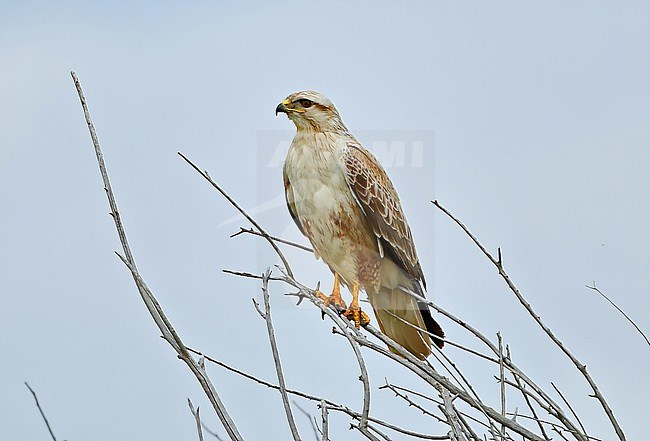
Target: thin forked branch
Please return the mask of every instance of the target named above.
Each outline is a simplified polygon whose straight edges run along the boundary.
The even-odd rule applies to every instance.
[[[188,397],[188,404],[189,408],[195,419],[199,441],[203,441],[204,440],[203,436],[203,432],[202,425],[200,417],[200,410],[198,407],[195,409],[191,400]]]
[[[632,324],[639,334],[645,339],[646,343],[650,346],[650,340],[647,336],[642,330],[623,310],[606,295],[598,288],[596,286],[595,281],[591,286],[586,284],[586,288],[587,288],[596,292],[612,305],[619,313],[623,315],[626,320]]]
[[[262,237],[264,237],[274,250],[282,262],[287,272],[293,277],[293,273],[287,260],[275,242],[267,232],[262,228],[260,224],[241,207],[225,190],[212,179],[208,172],[202,170],[184,155],[180,152],[177,154],[205,179],[234,207],[255,227]]]
[[[276,242],[291,246],[308,252],[313,253],[313,249],[295,242],[280,238],[275,236],[269,235],[269,238]],[[265,237],[264,234],[249,228],[240,227],[239,231],[230,235],[230,239],[244,234],[249,234],[262,237]]]
[[[502,278],[521,304],[546,334],[573,363],[586,380],[592,389],[593,395],[600,403],[620,441],[625,441],[626,437],[605,397],[600,391],[596,383],[588,372],[586,365],[581,362],[562,342],[542,320],[511,280],[504,268],[500,248],[497,259],[484,247],[462,222],[436,200],[431,202],[452,220],[464,231],[487,258],[494,264]]]
[[[262,316],[266,322],[267,330],[279,386],[279,390],[282,400],[285,413],[294,441],[300,441],[300,435],[298,431],[292,411],[288,396],[277,343],[271,315],[270,298],[268,284],[271,273],[268,269],[263,276],[263,284],[262,288],[264,305],[264,312]]]
[[[77,91],[96,155],[111,213],[123,250],[124,256],[117,254],[130,271],[143,301],[154,321],[165,339],[177,353],[180,359],[186,363],[201,385],[222,423],[231,440],[238,441],[243,440],[207,374],[203,365],[192,358],[178,335],[164,313],[160,305],[138,272],[134,258],[130,248],[114,195],[98,138],[95,130],[81,85],[75,73],[71,72],[72,77]]]

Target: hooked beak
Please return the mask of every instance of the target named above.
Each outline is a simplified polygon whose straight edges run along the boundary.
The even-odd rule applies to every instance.
[[[288,110],[286,106],[290,104],[290,100],[286,99],[276,107],[275,111],[276,117],[278,113],[283,113],[287,114],[288,112]]]

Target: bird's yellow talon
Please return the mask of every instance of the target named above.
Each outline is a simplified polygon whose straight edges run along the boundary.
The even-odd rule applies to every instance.
[[[344,311],[343,315],[351,321],[353,321],[357,329],[370,323],[370,319],[368,315],[359,308],[353,308],[351,307]]]
[[[318,289],[315,293],[316,296],[323,301],[325,307],[332,306],[339,312],[345,311],[347,307],[345,303],[339,293],[338,297],[333,294],[329,296],[327,296]]]
[[[331,295],[327,296],[319,290],[316,291],[315,295],[323,301],[325,307],[332,305],[339,312],[345,311],[347,307],[341,296],[340,289],[340,283],[338,274],[335,274],[334,281],[334,286]]]
[[[361,326],[366,326],[370,321],[369,316],[364,312],[360,308],[358,299],[359,295],[359,283],[355,282],[352,287],[352,293],[353,299],[350,305],[350,307],[343,312],[343,315],[350,320],[353,321],[358,330]]]

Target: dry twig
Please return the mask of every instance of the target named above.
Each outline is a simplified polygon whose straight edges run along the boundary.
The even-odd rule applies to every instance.
[[[329,441],[328,433],[329,425],[328,408],[326,402],[323,400],[321,400],[321,405],[320,403],[321,411],[322,436],[322,441]]]
[[[436,200],[431,202],[452,220],[464,231],[487,258],[493,263],[511,291],[530,315],[546,334],[573,363],[586,380],[592,389],[593,395],[600,403],[620,441],[625,441],[626,438],[611,408],[595,382],[587,370],[586,365],[581,362],[556,336],[552,331],[541,319],[511,280],[509,276],[505,271],[502,260],[500,248],[498,251],[498,259],[495,259],[461,221],[445,208]],[[583,433],[579,439],[585,438]]]
[[[287,260],[275,242],[271,237],[259,224],[255,219],[251,216],[220,186],[211,178],[207,171],[203,171],[189,159],[179,151],[178,154],[184,160],[205,179],[234,207],[256,228],[261,236],[266,239],[281,260],[287,272],[293,277],[293,273]]]
[[[640,335],[645,339],[646,343],[650,346],[650,340],[647,336],[635,322],[615,303],[597,287],[594,280],[592,286],[586,284],[586,288],[590,289],[596,292],[611,304],[619,313],[623,315],[626,320],[631,323]]]
[[[282,400],[286,416],[294,441],[300,441],[300,436],[293,415],[288,396],[278,348],[271,316],[270,299],[268,284],[271,271],[267,270],[263,277],[263,284],[262,288],[264,305],[264,313],[260,312],[266,323],[269,340],[273,356],[275,369],[277,376],[279,386],[279,390]]]
[[[188,404],[191,411],[195,419],[196,423],[199,440],[199,441],[203,441],[204,440],[203,436],[202,425],[199,412],[200,410],[197,406],[196,411],[190,399],[188,397]]]
[[[297,403],[295,400],[291,400],[291,402],[302,414],[306,416],[309,421],[313,431],[316,441],[318,441],[319,435],[319,430],[311,414]]]
[[[313,249],[309,247],[299,244],[295,242],[289,241],[275,236],[269,235],[269,238],[276,242],[288,245],[308,252],[313,253]],[[236,237],[245,233],[261,237],[265,237],[264,234],[249,228],[240,227],[240,231],[237,232],[230,235],[230,239]]]
[[[185,362],[196,377],[204,390],[231,440],[244,441],[234,423],[202,365],[191,357],[179,336],[167,318],[158,302],[141,277],[136,267],[136,263],[130,248],[111,186],[107,170],[99,142],[80,83],[75,73],[71,73],[78,94],[95,151],[99,167],[115,226],[123,248],[124,256],[117,254],[130,271],[143,301],[154,321],[161,332],[163,337],[174,349],[181,360]]]
[[[499,352],[499,363],[500,385],[501,407],[501,412],[502,416],[506,417],[506,389],[505,380],[504,367],[503,358],[504,360],[503,351],[503,343],[502,338],[500,333],[497,333]],[[506,428],[502,424],[501,431],[502,436],[505,436]]]
[[[52,430],[48,420],[44,412],[41,407],[37,396],[35,392],[30,386],[27,382],[24,382],[25,386],[28,388],[32,395],[35,401],[37,407],[46,425],[51,437],[52,437],[53,441],[57,441],[57,440]]]

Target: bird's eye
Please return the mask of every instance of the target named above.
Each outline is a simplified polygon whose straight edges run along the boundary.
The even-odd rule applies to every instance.
[[[299,102],[303,108],[310,108],[313,104],[313,102],[307,99],[300,99]]]

